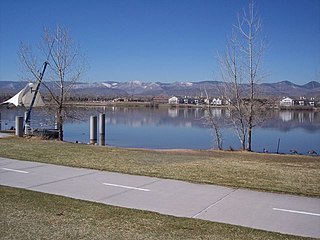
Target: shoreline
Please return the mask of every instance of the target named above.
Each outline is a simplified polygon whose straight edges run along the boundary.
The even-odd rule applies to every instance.
[[[136,107],[159,108],[212,108],[218,108],[225,109],[229,107],[230,106],[224,105],[213,105],[197,104],[199,105],[193,104],[173,104],[165,103],[143,102],[120,102],[102,101],[82,102],[74,101],[76,102],[72,102],[68,101],[70,102],[66,102],[66,106],[69,107]],[[290,110],[295,111],[293,110],[300,111],[320,111],[320,107],[307,107],[295,106],[287,107],[271,105],[268,105],[267,108],[269,110]]]

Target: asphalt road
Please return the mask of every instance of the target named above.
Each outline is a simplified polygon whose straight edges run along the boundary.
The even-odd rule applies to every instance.
[[[151,211],[181,217],[194,218],[243,226],[301,236],[320,238],[320,199],[288,195],[252,191],[248,190],[227,188],[213,185],[194,184],[180,181],[122,174],[87,169],[75,168],[39,163],[0,158],[0,184],[20,188],[102,203],[112,205]]]

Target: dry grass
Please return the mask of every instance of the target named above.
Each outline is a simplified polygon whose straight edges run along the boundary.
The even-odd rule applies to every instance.
[[[205,239],[218,240],[267,239],[271,240],[282,239],[306,239],[308,238],[297,237],[236,226],[192,219],[172,217],[149,212],[122,208],[110,206],[41,193],[18,189],[0,186],[0,239],[70,239],[163,239]]]
[[[170,150],[157,150],[127,149],[103,147],[34,139],[5,138],[0,140],[0,156],[17,159],[35,161],[70,166],[88,168],[132,174],[151,176],[189,181],[193,182],[214,184],[239,188],[247,188],[256,190],[287,193],[310,196],[320,197],[320,157],[293,155],[262,154],[245,152],[216,151]]]

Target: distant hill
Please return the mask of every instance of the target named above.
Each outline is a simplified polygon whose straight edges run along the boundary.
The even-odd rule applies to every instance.
[[[215,81],[187,82],[177,82],[169,83],[133,81],[127,82],[105,81],[107,82],[91,83],[78,83],[72,87],[72,95],[77,96],[107,96],[112,97],[119,96],[150,96],[165,95],[170,96],[174,95],[183,96],[206,96],[207,93],[210,96],[221,96],[221,90],[224,84],[223,82]],[[278,97],[288,96],[297,97],[303,96],[308,97],[320,97],[320,83],[316,81],[309,82],[303,85],[298,85],[288,81],[281,81],[283,82],[271,83],[262,83],[257,85],[257,88],[261,97],[271,96]],[[0,81],[0,95],[12,95],[20,91],[26,84],[25,82],[4,81]],[[243,84],[243,89],[248,89],[248,85]],[[45,88],[41,90],[45,93]]]
[[[284,81],[280,82],[268,84],[266,83],[260,85],[261,89],[264,95],[269,96],[287,96],[298,97],[302,96],[309,97],[319,97],[320,95],[320,83],[315,81],[313,81],[303,85],[298,85],[293,83],[289,81]]]
[[[3,94],[10,95],[15,94],[19,92],[20,90],[26,86],[26,82],[6,81],[0,81],[0,94],[5,95]]]
[[[315,89],[320,88],[320,82],[312,81],[304,85],[301,86],[308,89]]]

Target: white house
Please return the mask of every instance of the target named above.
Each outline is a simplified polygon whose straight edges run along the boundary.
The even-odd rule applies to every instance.
[[[179,99],[176,97],[174,96],[170,98],[169,97],[168,102],[170,104],[178,104],[179,103]]]
[[[312,99],[310,99],[308,104],[313,107],[315,106],[315,102],[313,97],[310,98]]]
[[[213,98],[212,102],[210,103],[213,105],[222,105],[222,100],[219,98],[215,99],[217,98]]]
[[[280,106],[293,106],[294,104],[294,100],[292,98],[286,97],[287,98],[283,98],[280,102]]]

